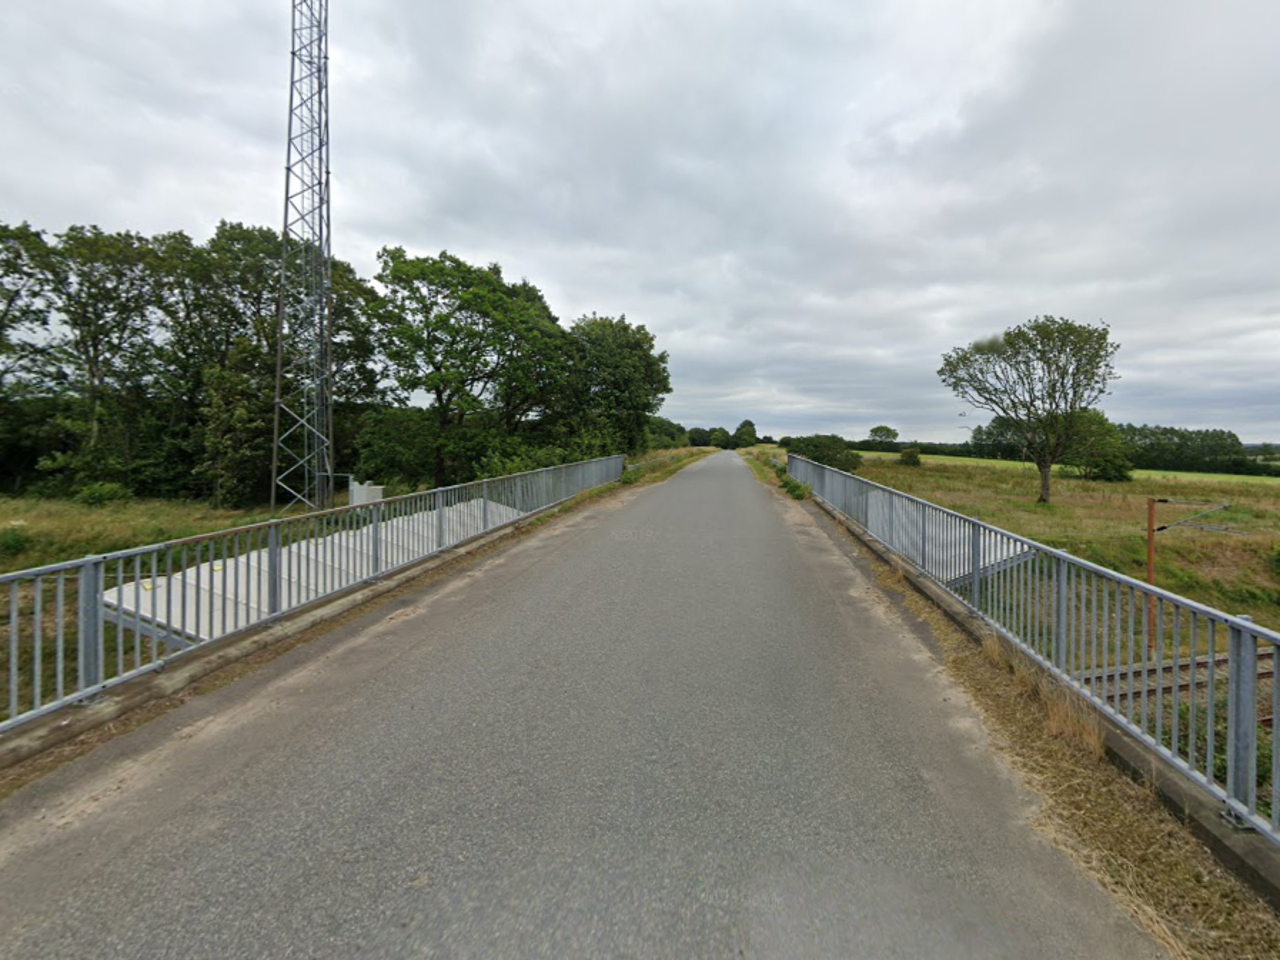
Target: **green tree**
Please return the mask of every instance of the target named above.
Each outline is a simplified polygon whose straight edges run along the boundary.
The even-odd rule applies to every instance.
[[[744,420],[739,425],[734,432],[733,436],[736,447],[747,447],[754,446],[758,441],[757,435],[754,423],[750,420]]]
[[[32,332],[47,325],[48,316],[43,287],[44,276],[37,265],[48,253],[43,235],[25,223],[13,227],[0,223],[0,396],[3,396],[7,378],[14,372],[23,353],[23,342],[17,339],[18,335]]]
[[[871,429],[868,436],[868,441],[872,444],[871,448],[891,452],[897,449],[898,431],[886,425],[878,425]]]
[[[569,332],[577,346],[574,382],[576,410],[585,424],[601,425],[616,438],[617,449],[634,454],[643,448],[648,417],[658,412],[666,394],[671,392],[667,352],[657,352],[654,337],[643,325],[631,325],[623,316],[615,319],[593,315],[574,322]]]
[[[1002,417],[996,416],[986,425],[981,425],[973,428],[970,441],[970,450],[973,455],[980,458],[1013,461],[1022,461],[1027,459],[1023,442],[1020,435],[1014,430],[1010,422]]]
[[[701,447],[710,446],[711,442],[710,437],[711,431],[706,428],[690,428],[688,436],[688,441],[691,446]]]
[[[734,449],[734,440],[731,434],[724,427],[717,427],[710,430],[709,435],[709,445],[723,449]]]
[[[51,320],[49,338],[40,351],[47,376],[67,382],[80,402],[75,421],[68,425],[77,438],[75,452],[49,463],[55,468],[69,470],[79,480],[122,480],[120,448],[129,438],[119,418],[107,416],[111,405],[148,373],[149,358],[154,349],[150,316],[155,297],[152,248],[146,239],[134,233],[106,233],[95,227],[73,226],[46,245],[34,262],[38,283]],[[104,428],[113,427],[113,444],[103,443]]]
[[[420,393],[427,395],[435,422],[432,474],[436,485],[445,485],[461,475],[468,461],[464,451],[469,418],[473,429],[498,387],[498,379],[510,345],[518,336],[506,326],[512,315],[507,308],[505,284],[496,265],[481,269],[445,252],[434,258],[409,257],[402,248],[385,248],[379,253],[380,271],[377,278],[384,291],[379,314],[381,348],[388,361],[394,393],[402,403]]]
[[[1005,331],[1002,335],[946,353],[938,375],[962,400],[1005,418],[1023,442],[1029,456],[1040,472],[1039,502],[1050,503],[1052,466],[1060,461],[1079,428],[1083,414],[1107,393],[1109,382],[1117,377],[1112,361],[1119,345],[1111,342],[1108,327],[1079,324],[1063,318],[1044,316]]]
[[[1074,436],[1062,458],[1062,464],[1081,478],[1087,480],[1109,482],[1124,482],[1132,480],[1132,466],[1126,454],[1123,438],[1118,428],[1108,420],[1100,410],[1093,409],[1082,412]]]

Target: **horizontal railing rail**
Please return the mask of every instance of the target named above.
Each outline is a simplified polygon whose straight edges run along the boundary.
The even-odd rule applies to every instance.
[[[87,702],[111,687],[160,667],[185,651],[264,624],[350,588],[376,579],[621,477],[624,457],[615,456],[405,495],[356,506],[342,507],[0,575],[0,673],[7,685],[0,697],[0,733],[70,704]]]
[[[1280,740],[1273,735],[1274,718],[1280,713],[1280,686],[1275,671],[1280,635],[1241,616],[1235,616],[873,482],[791,455],[788,459],[789,475],[809,486],[816,498],[857,523],[865,532],[927,576],[1182,773],[1199,788],[1225,804],[1230,815],[1280,845]]]

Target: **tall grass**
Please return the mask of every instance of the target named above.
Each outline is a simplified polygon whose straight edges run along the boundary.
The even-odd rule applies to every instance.
[[[227,529],[266,520],[271,516],[266,507],[253,510],[216,509],[200,503],[163,500],[139,500],[109,503],[95,507],[66,501],[31,498],[0,498],[0,573],[17,570]]]

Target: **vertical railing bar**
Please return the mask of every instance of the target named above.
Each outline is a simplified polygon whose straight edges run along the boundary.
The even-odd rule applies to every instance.
[[[1196,769],[1197,730],[1196,723],[1198,688],[1197,675],[1199,614],[1192,610],[1190,615],[1189,634],[1189,646],[1190,654],[1187,704],[1188,714],[1187,734],[1188,764],[1192,769]]]
[[[1218,709],[1217,698],[1216,662],[1217,658],[1216,645],[1217,621],[1207,618],[1207,642],[1209,653],[1207,664],[1208,678],[1208,689],[1206,727],[1206,758],[1205,769],[1211,783],[1218,783],[1215,773],[1216,755],[1216,722]]]
[[[9,654],[8,682],[9,690],[9,719],[19,715],[20,640],[20,600],[19,581],[14,580],[10,585],[9,634],[8,638]]]
[[[1180,732],[1179,713],[1179,689],[1181,681],[1180,641],[1181,635],[1181,606],[1175,604],[1173,608],[1173,616],[1172,629],[1173,634],[1172,651],[1172,660],[1171,735],[1171,750],[1175,757],[1179,755],[1179,736]]]
[[[33,591],[33,616],[32,639],[33,660],[32,669],[32,709],[38,709],[42,704],[42,673],[43,627],[42,619],[43,607],[43,592],[44,577],[38,575],[34,578]]]
[[[61,570],[57,575],[56,594],[55,657],[55,691],[56,699],[60,701],[65,697],[65,621],[66,617],[65,606],[65,590],[66,570]]]
[[[1155,609],[1156,621],[1154,625],[1155,649],[1156,662],[1155,667],[1156,687],[1154,699],[1156,718],[1155,740],[1163,745],[1164,721],[1165,684],[1164,643],[1164,598],[1157,598]]]

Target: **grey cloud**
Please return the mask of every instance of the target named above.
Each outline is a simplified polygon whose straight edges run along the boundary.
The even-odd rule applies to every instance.
[[[566,320],[594,310],[644,322],[670,352],[675,391],[663,412],[692,426],[753,419],[763,432],[864,431],[883,421],[916,438],[959,439],[983,415],[963,411],[934,375],[945,350],[1046,312],[1110,324],[1122,348],[1109,411],[1116,419],[1230,427],[1249,439],[1280,439],[1275,413],[1280,285],[1272,274],[1280,196],[1269,102],[1280,75],[1271,47],[1280,13],[1268,0],[1191,3],[992,0],[854,4],[830,2],[503,0],[424,5],[401,0],[372,0],[331,10],[336,251],[367,272],[386,243],[429,254],[444,248],[535,281]],[[287,5],[207,0],[171,5],[20,0],[0,58],[0,120],[22,147],[0,156],[0,219],[205,232],[221,217],[274,224],[279,215],[287,70]]]

